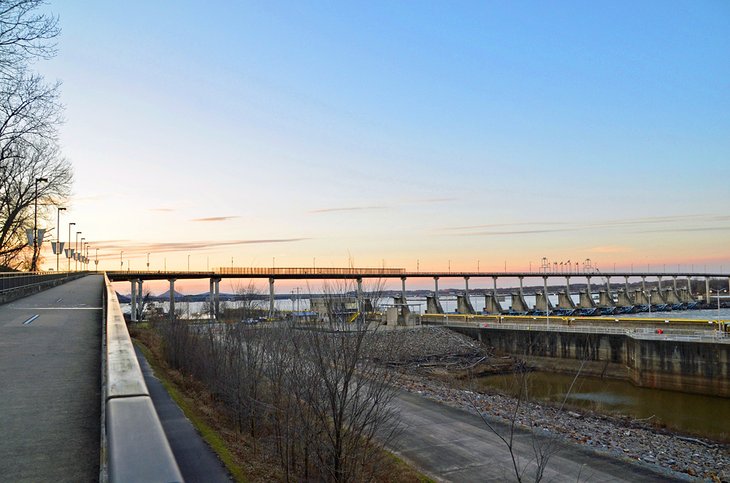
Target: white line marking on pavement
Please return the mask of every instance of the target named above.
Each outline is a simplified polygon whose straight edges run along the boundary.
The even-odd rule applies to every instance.
[[[40,316],[37,314],[24,321],[22,325],[28,325],[38,318]]]

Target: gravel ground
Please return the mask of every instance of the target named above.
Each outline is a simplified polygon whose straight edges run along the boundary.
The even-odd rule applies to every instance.
[[[726,445],[703,439],[688,437],[652,427],[644,422],[618,417],[601,415],[573,409],[563,410],[547,405],[530,402],[523,405],[516,419],[519,425],[533,430],[557,435],[564,439],[619,458],[628,459],[674,471],[682,475],[710,481],[730,481],[730,448]],[[489,356],[490,351],[476,341],[442,328],[425,327],[398,331],[381,332],[378,337],[386,337],[387,346],[398,345],[398,357],[390,357],[389,362],[401,369],[400,385],[404,389],[444,403],[473,412],[478,410],[488,415],[508,420],[514,409],[515,399],[501,394],[480,394],[458,387],[458,382],[451,383],[442,377],[455,367],[454,358],[457,354],[466,355],[471,363],[477,355]],[[439,377],[434,376],[434,368],[439,368]]]

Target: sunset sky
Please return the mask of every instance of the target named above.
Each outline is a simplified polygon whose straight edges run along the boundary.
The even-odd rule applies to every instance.
[[[75,168],[74,194],[60,220],[63,241],[72,220],[99,254],[99,269],[119,269],[121,251],[124,268],[143,269],[150,252],[150,269],[203,269],[221,266],[294,267],[385,266],[429,270],[494,270],[535,268],[543,256],[555,261],[590,259],[604,269],[639,267],[730,270],[730,5],[727,1],[485,2],[141,2],[52,1],[47,8],[60,16],[62,30],[57,58],[35,65],[50,79],[61,79],[66,122],[61,130],[61,147]]]

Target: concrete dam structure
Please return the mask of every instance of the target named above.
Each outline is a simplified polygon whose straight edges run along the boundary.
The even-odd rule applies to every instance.
[[[448,325],[451,329],[477,339],[501,352],[524,358],[544,369],[575,374],[579,369],[583,374],[628,380],[637,386],[725,397],[730,397],[730,342],[729,338],[700,340],[687,340],[681,337],[664,337],[651,333],[599,333],[547,330],[538,326],[529,330],[512,328],[468,326],[460,325]]]

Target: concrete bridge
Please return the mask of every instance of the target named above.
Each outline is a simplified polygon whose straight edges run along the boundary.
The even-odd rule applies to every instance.
[[[0,424],[0,474],[5,481],[166,481],[229,481],[224,469],[173,403],[163,401],[165,392],[143,359],[135,354],[111,281],[102,274],[74,274],[68,277],[34,278],[30,285],[8,282],[0,293],[5,304],[0,304]],[[479,417],[409,394],[399,394],[394,403],[401,409],[406,429],[396,451],[441,481],[504,480],[509,477],[510,457],[500,441],[481,424]],[[671,476],[561,443],[556,465],[549,470],[550,479],[565,480],[588,472],[600,481],[669,481]],[[531,436],[519,432],[515,449],[522,458],[531,458]],[[200,276],[196,274],[175,273],[180,278]],[[137,277],[160,277],[152,274],[133,274]]]
[[[726,279],[730,290],[730,275],[705,272],[615,272],[607,273],[592,271],[587,273],[570,272],[410,272],[400,268],[278,268],[225,267],[207,271],[118,271],[106,272],[111,281],[127,281],[131,282],[132,306],[132,320],[137,320],[139,307],[137,301],[141,299],[143,282],[151,280],[168,280],[170,284],[170,312],[174,313],[174,288],[176,280],[206,279],[210,281],[211,318],[218,318],[220,295],[219,284],[222,279],[267,279],[269,283],[269,309],[272,316],[275,309],[275,280],[350,280],[356,283],[358,300],[363,303],[362,283],[364,279],[401,279],[402,294],[395,302],[404,311],[409,310],[406,292],[408,279],[432,279],[434,284],[433,295],[428,298],[427,313],[444,313],[439,297],[439,279],[462,279],[464,284],[464,291],[458,298],[458,313],[473,314],[474,310],[470,299],[472,295],[484,296],[486,311],[493,314],[500,314],[512,311],[527,312],[531,310],[524,298],[524,280],[531,279],[542,280],[543,292],[537,295],[535,310],[544,312],[579,309],[603,309],[604,314],[617,307],[644,306],[651,310],[653,306],[679,304],[709,304],[711,298],[710,279]],[[500,278],[519,279],[519,290],[512,294],[510,309],[502,308],[497,295],[497,283]],[[565,290],[558,293],[559,302],[555,308],[549,300],[548,286],[549,280],[565,280]],[[585,280],[586,289],[579,293],[580,302],[576,306],[571,297],[571,280]],[[469,283],[479,279],[492,280],[493,290],[470,290]],[[702,294],[692,292],[692,280],[703,280],[705,286]],[[641,289],[630,290],[629,279],[641,279]],[[623,281],[623,288],[614,294],[615,286],[611,284],[611,279]],[[599,302],[594,301],[594,288],[598,288]],[[647,287],[647,281],[656,283],[656,287]],[[591,284],[596,279],[601,280],[600,284]]]

